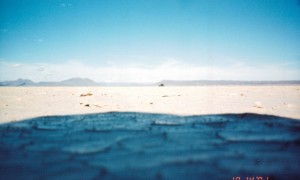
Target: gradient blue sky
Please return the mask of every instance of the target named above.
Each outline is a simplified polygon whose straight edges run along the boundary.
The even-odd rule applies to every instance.
[[[0,0],[0,80],[10,80],[18,78],[28,78],[38,81],[60,80],[72,77],[87,77],[97,81],[121,81],[150,82],[165,79],[177,79],[181,80],[206,79],[257,80],[285,80],[300,79],[300,3],[296,0],[159,0],[112,0],[108,1],[90,0]]]

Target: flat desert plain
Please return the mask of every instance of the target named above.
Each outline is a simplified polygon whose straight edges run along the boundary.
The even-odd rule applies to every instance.
[[[188,179],[253,179],[300,179],[299,165],[300,159],[300,86],[185,86],[163,87],[0,87],[0,120],[0,169],[1,179]]]
[[[96,113],[109,112],[113,111],[122,112],[136,112],[161,113],[179,115],[203,115],[216,114],[239,113],[248,113],[265,114],[297,119],[300,119],[300,86],[172,86],[168,87],[0,87],[0,123],[18,121],[36,117],[59,115],[70,115]]]

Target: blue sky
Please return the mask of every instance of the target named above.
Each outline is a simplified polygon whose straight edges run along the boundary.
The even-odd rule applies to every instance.
[[[300,80],[300,3],[296,0],[159,0],[113,0],[109,1],[91,0],[0,0],[0,80],[11,80],[19,78],[27,78],[37,81],[44,81],[61,80],[73,77],[87,77],[97,81],[112,81],[153,82],[164,79],[192,80],[199,79],[256,80]]]

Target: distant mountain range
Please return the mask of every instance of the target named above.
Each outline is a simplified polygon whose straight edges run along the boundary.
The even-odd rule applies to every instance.
[[[15,86],[13,87],[20,86],[145,86],[154,85],[152,84],[132,83],[112,83],[100,82],[96,82],[90,79],[86,78],[72,78],[70,79],[69,79],[57,82],[34,82],[30,80],[26,79],[19,79],[12,81],[8,81],[0,82],[0,86]]]
[[[58,82],[34,82],[30,80],[26,79],[20,79],[12,81],[8,81],[0,82],[0,86],[15,86],[13,87],[20,86],[198,86],[221,85],[300,85],[300,81],[244,81],[239,81],[217,80],[203,80],[187,81],[165,80],[155,83],[116,83],[96,82],[87,78],[70,78],[72,79],[65,80]]]
[[[87,78],[70,78],[72,79],[65,80],[58,82],[41,82],[35,84],[38,86],[98,86],[99,84],[95,82],[94,81]]]
[[[26,79],[17,79],[19,80],[12,81],[8,81],[0,82],[0,86],[32,86],[36,84],[36,83],[33,82],[33,81]]]
[[[27,79],[20,79],[13,81],[8,81],[0,82],[0,86],[99,86],[100,84],[93,81],[87,78],[70,78],[72,79],[65,80],[58,82],[37,82],[37,83]]]

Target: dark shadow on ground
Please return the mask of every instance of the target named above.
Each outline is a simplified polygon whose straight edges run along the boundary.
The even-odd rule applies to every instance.
[[[0,179],[227,179],[231,180],[235,177],[241,177],[241,180],[252,177],[256,178],[260,176],[264,179],[300,179],[300,121],[274,116],[251,114],[228,114],[197,116],[178,116],[163,114],[135,113],[130,112],[113,112],[97,114],[42,117],[28,120],[0,125]]]

